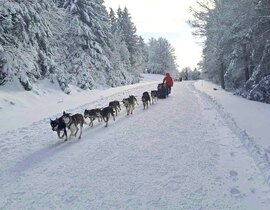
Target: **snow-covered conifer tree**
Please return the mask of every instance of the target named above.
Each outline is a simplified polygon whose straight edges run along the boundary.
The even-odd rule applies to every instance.
[[[253,88],[256,86],[257,90],[262,80],[265,85],[267,76],[270,74],[267,60],[268,54],[267,43],[270,37],[269,27],[270,23],[269,15],[270,15],[269,9],[270,3],[266,0],[241,0],[237,1],[229,0],[220,0],[218,1],[207,0],[203,1],[199,1],[199,10],[193,10],[194,18],[191,23],[195,30],[195,35],[204,36],[204,44],[202,69],[210,80],[221,84],[222,88],[241,90],[237,92],[244,96],[248,96],[251,99],[256,97],[251,97],[251,91],[254,92]],[[267,97],[270,93],[263,88],[266,93],[263,100],[260,96],[260,101],[268,101]]]
[[[117,19],[118,27],[121,31],[121,36],[123,41],[125,42],[129,52],[131,66],[133,71],[142,72],[144,67],[139,64],[141,64],[139,42],[139,37],[136,33],[136,27],[132,21],[128,9],[125,7],[123,11],[119,8],[117,11],[118,18]]]
[[[0,8],[0,85],[4,85],[7,82],[18,79],[26,90],[31,90],[36,81],[42,79],[47,78],[53,82],[57,81],[62,89],[69,94],[69,84],[76,85],[84,89],[107,85],[114,86],[133,83],[138,81],[138,74],[131,69],[129,52],[126,44],[119,35],[117,31],[112,32],[112,26],[109,17],[102,0],[46,0],[18,1],[6,0]]]
[[[55,69],[55,65],[51,51],[50,40],[52,39],[51,24],[46,18],[49,13],[55,11],[54,3],[50,0],[47,1],[43,0],[38,1],[34,0],[32,1],[5,1],[0,8],[0,61],[0,84],[3,84],[14,79],[18,79],[26,90],[32,90],[32,83],[37,80],[48,76]],[[59,15],[55,12],[55,18]]]
[[[149,73],[161,74],[165,74],[167,72],[171,73],[172,75],[178,73],[177,68],[175,52],[174,48],[170,44],[167,39],[161,37],[157,39],[152,38],[149,40],[148,47],[148,53],[149,55],[148,60],[147,69]]]

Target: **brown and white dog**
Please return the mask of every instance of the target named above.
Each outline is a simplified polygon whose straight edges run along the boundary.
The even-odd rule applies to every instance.
[[[83,125],[85,123],[84,118],[82,114],[76,114],[72,115],[69,113],[63,112],[63,117],[62,115],[63,120],[66,125],[66,126],[71,132],[69,138],[70,139],[71,139],[71,135],[76,136],[79,130],[80,130],[80,134],[78,138],[79,140],[81,137]]]

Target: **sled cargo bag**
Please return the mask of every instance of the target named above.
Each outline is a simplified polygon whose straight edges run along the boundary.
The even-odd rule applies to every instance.
[[[158,96],[157,94],[158,98],[159,98],[163,99],[167,97],[167,89],[163,83],[159,84],[158,84],[157,90],[158,88]]]

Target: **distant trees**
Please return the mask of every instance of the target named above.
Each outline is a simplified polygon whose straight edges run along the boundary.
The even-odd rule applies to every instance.
[[[223,88],[230,89],[238,89],[240,94],[250,99],[268,102],[270,95],[270,86],[265,87],[265,81],[267,81],[270,74],[269,62],[270,58],[268,52],[268,41],[270,37],[270,2],[267,0],[200,0],[198,3],[199,9],[191,9],[194,18],[189,23],[194,27],[194,35],[204,37],[204,44],[202,70],[209,79],[220,84]]]
[[[185,67],[185,69],[184,67],[180,73],[180,76],[181,80],[196,80],[200,79],[200,71],[196,68],[192,70],[190,67]]]
[[[175,49],[174,49],[168,41],[164,38],[159,37],[161,38],[155,39],[156,38],[151,38],[148,43],[148,60],[147,69],[149,73],[161,74],[165,74],[167,72],[171,73],[172,75],[178,73],[177,69],[178,67],[176,63]]]

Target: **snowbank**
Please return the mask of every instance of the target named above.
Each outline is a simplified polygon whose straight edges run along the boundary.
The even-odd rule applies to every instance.
[[[245,145],[252,155],[262,171],[263,171],[269,184],[270,184],[270,132],[269,128],[270,124],[270,105],[268,104],[248,100],[241,97],[237,96],[232,93],[224,91],[218,86],[209,82],[201,80],[195,83],[194,86],[203,93],[207,95],[217,106],[223,114],[230,124],[235,124],[230,127],[234,128],[232,129],[239,128],[235,130],[241,138],[244,145]]]
[[[141,82],[133,85],[119,87],[106,89],[84,90],[74,86],[70,86],[71,92],[69,95],[60,90],[58,84],[54,84],[45,79],[37,83],[34,91],[25,91],[19,83],[11,83],[5,86],[0,86],[0,133],[13,130],[18,128],[27,126],[42,119],[50,117],[63,112],[63,110],[72,109],[92,102],[117,93],[123,92],[126,90],[142,86],[148,84],[161,82],[164,76],[160,75],[149,75],[141,74]],[[122,98],[117,99],[121,100]]]

